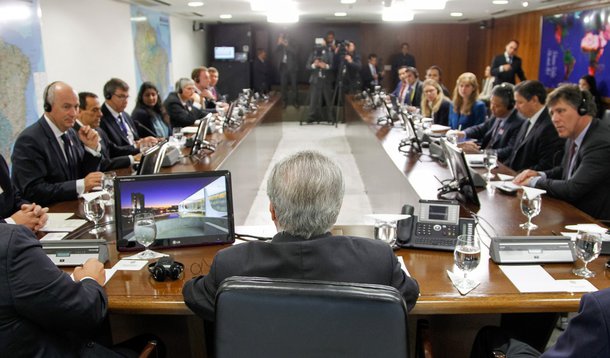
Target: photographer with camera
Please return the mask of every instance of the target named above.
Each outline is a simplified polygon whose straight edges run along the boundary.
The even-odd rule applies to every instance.
[[[309,113],[307,123],[325,121],[332,122],[332,117],[331,111],[333,100],[332,96],[333,92],[332,86],[333,78],[332,64],[333,54],[328,50],[324,38],[317,38],[315,44],[315,48],[309,56],[306,63],[307,65],[306,69],[311,71],[309,82],[310,84],[310,96]]]
[[[362,68],[360,55],[355,51],[356,47],[354,43],[348,40],[339,41],[335,50],[335,57],[334,62],[337,75],[337,82],[341,81],[343,92],[339,94],[346,94],[360,91],[361,85],[360,73]]]
[[[297,61],[297,49],[290,43],[287,34],[281,33],[278,38],[274,56],[276,69],[279,75],[281,91],[281,97],[284,109],[289,105],[293,105],[297,109],[299,105],[298,98],[297,75],[298,66]]]

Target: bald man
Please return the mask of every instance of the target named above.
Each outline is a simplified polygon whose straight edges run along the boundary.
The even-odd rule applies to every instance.
[[[50,84],[44,91],[44,114],[39,120],[24,130],[16,140],[11,158],[13,166],[12,179],[26,200],[45,206],[58,202],[78,199],[79,194],[91,191],[95,187],[101,185],[102,173],[98,171],[101,159],[99,137],[96,131],[89,126],[85,125],[76,130],[73,127],[75,123],[79,105],[78,95],[71,86],[59,81]]]

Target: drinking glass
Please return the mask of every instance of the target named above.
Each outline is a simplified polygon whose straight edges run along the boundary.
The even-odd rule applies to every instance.
[[[99,220],[104,216],[105,210],[105,201],[101,197],[97,197],[93,199],[84,202],[84,212],[87,219],[94,222],[94,227],[89,233],[97,235],[102,232],[104,232],[104,227],[98,227]]]
[[[446,135],[446,137],[447,141],[455,145],[456,143],[457,145],[458,137],[457,132],[455,131],[448,131]]]
[[[137,242],[144,246],[145,250],[138,255],[140,258],[147,259],[155,257],[155,252],[148,249],[148,248],[155,240],[157,232],[154,216],[152,213],[139,213],[141,214],[136,214],[134,224],[134,234]]]
[[[183,137],[182,128],[173,128],[172,136],[174,137],[181,146],[183,145],[182,140]]]
[[[576,275],[585,278],[595,277],[595,273],[587,268],[588,263],[592,261],[598,257],[600,253],[602,244],[602,239],[600,233],[592,233],[579,231],[576,237],[575,244],[575,252],[577,257],[584,262],[584,267],[580,268],[576,268],[571,271]]]
[[[491,171],[497,164],[497,151],[494,149],[485,149],[484,152],[484,163],[487,170],[486,177],[486,178],[489,182],[495,175],[491,173]]]
[[[375,238],[379,240],[383,241],[387,243],[392,247],[395,245],[397,237],[397,222],[394,220],[384,220],[376,219],[375,223],[374,232]]]
[[[540,213],[541,207],[541,199],[540,195],[537,195],[533,198],[529,198],[524,191],[522,195],[520,205],[522,213],[529,219],[526,223],[520,224],[520,227],[528,231],[537,229],[539,227],[531,222],[532,218],[536,216]]]
[[[102,189],[106,191],[108,194],[107,200],[106,201],[106,205],[113,205],[114,201],[114,181],[116,177],[116,172],[112,171],[110,172],[104,173],[102,179]]]
[[[481,252],[479,241],[474,235],[458,235],[456,245],[454,252],[454,260],[455,264],[464,274],[464,278],[455,284],[459,290],[467,290],[476,285],[475,281],[467,277],[468,272],[472,271],[479,265]]]

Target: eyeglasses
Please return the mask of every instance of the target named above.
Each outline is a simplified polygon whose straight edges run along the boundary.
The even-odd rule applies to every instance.
[[[129,97],[129,95],[120,94],[122,95],[112,94],[121,100],[127,100]]]

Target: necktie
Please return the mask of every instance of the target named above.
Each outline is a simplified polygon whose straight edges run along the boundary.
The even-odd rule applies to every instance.
[[[403,84],[401,87],[401,90],[399,94],[399,100],[401,106],[404,102],[405,97],[404,96],[405,90],[407,86]]]
[[[568,156],[569,159],[567,165],[567,169],[566,178],[564,179],[569,179],[572,175],[572,173],[574,165],[573,161],[575,160],[575,155],[577,147],[576,143],[573,140],[572,142],[569,149]]]
[[[501,127],[502,127],[502,122],[498,119],[496,119],[496,123],[495,124],[493,132],[492,130],[492,135],[489,142],[487,144],[485,148],[486,149],[494,148],[493,147],[497,139],[497,137]]]
[[[65,133],[60,136],[64,144],[64,150],[70,175],[70,180],[74,180],[77,179],[76,170],[76,162],[72,148],[72,145],[70,139],[66,133]]]
[[[126,125],[121,115],[122,114],[118,114],[118,116],[119,124],[123,133],[127,138],[128,136],[128,130]]]

